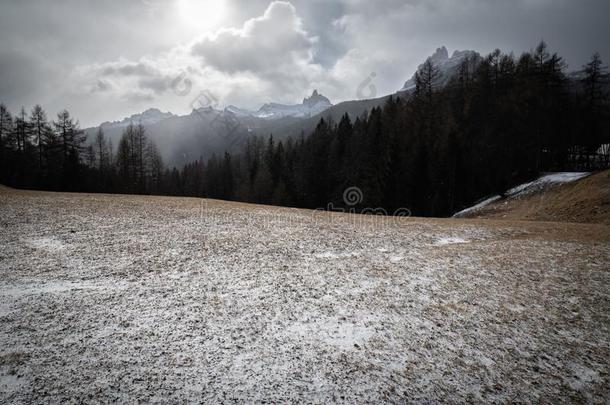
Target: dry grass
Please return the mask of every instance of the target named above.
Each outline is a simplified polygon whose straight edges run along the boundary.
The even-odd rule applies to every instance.
[[[500,219],[589,223],[610,225],[610,169],[574,182],[556,186],[543,192],[525,196],[497,201],[472,214],[474,217]]]
[[[610,326],[610,233],[608,225],[505,220],[404,218],[380,223],[379,218],[184,198],[55,193],[1,189],[0,194],[0,403],[95,402],[349,402],[609,402]]]

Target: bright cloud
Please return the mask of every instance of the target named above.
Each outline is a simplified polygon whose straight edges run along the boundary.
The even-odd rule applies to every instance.
[[[0,16],[0,102],[6,102],[12,111],[40,103],[52,114],[66,107],[86,125],[94,125],[104,120],[116,119],[154,107],[180,114],[189,113],[192,99],[201,91],[209,91],[224,105],[232,104],[247,108],[256,108],[268,101],[295,103],[316,88],[335,103],[363,96],[389,94],[399,89],[423,60],[442,44],[451,50],[470,49],[485,53],[497,47],[517,53],[529,49],[543,38],[569,62],[571,68],[579,68],[596,49],[606,60],[610,58],[610,45],[605,40],[610,34],[606,19],[610,6],[607,0],[588,0],[583,4],[566,0],[466,0],[458,2],[451,0],[292,0],[283,1],[243,0],[160,0],[85,2],[78,0],[60,0],[50,3],[25,0],[3,4]]]

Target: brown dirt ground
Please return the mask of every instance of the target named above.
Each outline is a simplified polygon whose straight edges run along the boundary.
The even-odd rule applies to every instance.
[[[491,229],[522,229],[521,237],[511,233],[509,238],[548,240],[572,242],[610,242],[610,183],[610,170],[586,178],[577,182],[556,187],[543,195],[539,194],[509,202],[501,201],[484,208],[471,217],[451,218],[430,218],[416,217],[394,218],[396,224],[428,224],[448,229],[463,225],[472,225]],[[0,195],[13,195],[18,194],[32,198],[52,196],[65,197],[72,195],[80,200],[87,201],[110,197],[150,204],[161,203],[177,204],[185,209],[200,205],[203,200],[209,208],[254,211],[272,211],[274,216],[283,217],[296,213],[319,219],[325,222],[353,224],[368,229],[373,229],[384,221],[377,216],[322,211],[218,200],[187,197],[156,196],[47,192],[15,189],[0,184]],[[588,216],[584,212],[580,217],[568,201],[558,201],[569,198],[582,208],[586,203],[584,199],[587,194],[594,200],[589,205]],[[539,204],[528,209],[527,203]],[[570,195],[573,188],[575,196]],[[593,189],[601,190],[594,193]]]
[[[263,402],[426,403],[609,403],[610,226],[606,224],[488,219],[395,218],[390,223],[379,217],[322,212],[190,198],[37,192],[0,188],[0,403],[170,402],[175,403]]]

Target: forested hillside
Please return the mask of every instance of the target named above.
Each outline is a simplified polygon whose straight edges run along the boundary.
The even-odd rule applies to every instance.
[[[513,185],[533,178],[543,171],[566,170],[593,170],[607,167],[610,138],[608,119],[607,76],[597,53],[585,68],[583,77],[577,80],[568,79],[563,59],[541,43],[535,50],[517,57],[497,51],[482,59],[466,58],[448,84],[442,86],[437,83],[438,70],[429,60],[418,73],[414,92],[403,97],[390,97],[383,107],[375,108],[353,121],[346,114],[338,123],[323,118],[312,133],[280,142],[276,141],[281,134],[264,138],[252,138],[238,154],[213,155],[208,161],[196,160],[180,168],[165,168],[154,144],[148,140],[142,126],[127,126],[116,151],[106,140],[101,130],[92,145],[85,148],[82,132],[66,111],[50,124],[39,105],[29,115],[23,110],[13,117],[3,106],[0,116],[1,181],[11,186],[55,190],[184,195],[313,208],[342,208],[344,189],[357,186],[365,197],[355,208],[382,208],[391,213],[400,208],[408,208],[413,214],[427,216],[448,216],[486,195],[501,193]]]

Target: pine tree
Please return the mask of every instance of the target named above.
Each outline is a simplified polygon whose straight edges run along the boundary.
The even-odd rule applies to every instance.
[[[141,122],[134,128],[133,139],[133,145],[135,160],[134,164],[135,170],[135,176],[137,184],[136,188],[138,193],[144,193],[146,186],[145,175],[146,177],[145,166],[145,151],[147,143],[147,138],[145,133],[145,129]]]
[[[601,103],[604,98],[602,83],[603,78],[606,70],[601,59],[599,52],[595,52],[589,63],[584,66],[585,77],[581,81],[584,88],[585,99],[588,106],[594,108]]]
[[[78,154],[80,152],[85,139],[82,132],[78,127],[78,123],[73,120],[67,110],[64,110],[57,114],[57,121],[52,122],[58,135],[61,145],[62,152],[65,160],[67,160],[70,153]]]
[[[164,167],[162,158],[155,143],[151,140],[149,140],[147,146],[146,153],[147,167],[148,187],[149,191],[153,194],[159,194],[161,191],[163,177]]]
[[[121,191],[125,193],[134,192],[133,182],[132,157],[132,149],[130,141],[130,131],[134,128],[130,125],[123,133],[119,142],[117,153],[117,162],[116,162],[119,178],[122,185]]]
[[[4,104],[0,104],[0,180],[5,181],[8,179],[9,162],[7,162],[9,155],[13,147],[12,143],[13,123],[12,116]]]
[[[590,62],[584,66],[585,77],[581,81],[584,91],[584,135],[583,143],[589,153],[594,153],[602,142],[602,124],[604,109],[607,98],[604,92],[604,79],[606,75],[606,69],[603,65],[600,55],[596,52],[592,57]]]
[[[61,163],[61,169],[62,187],[70,191],[78,189],[79,185],[80,158],[84,149],[83,145],[86,140],[86,136],[79,128],[79,123],[72,118],[66,109],[57,114],[57,121],[52,122],[59,140],[62,158]]]
[[[26,108],[22,107],[19,114],[15,119],[13,128],[14,138],[17,144],[17,150],[22,157],[26,154],[31,144],[31,138],[32,134],[31,127],[26,115],[25,109]]]
[[[39,175],[43,168],[43,163],[44,151],[52,130],[49,123],[45,112],[40,105],[36,104],[32,110],[30,118],[30,126],[36,140],[36,144],[38,151],[38,167]]]
[[[233,199],[234,180],[233,171],[232,160],[231,155],[227,152],[225,152],[223,162],[221,168],[221,177],[222,189],[221,198],[227,200]]]
[[[104,171],[107,167],[109,162],[108,161],[108,148],[105,136],[103,131],[101,127],[99,127],[96,135],[95,142],[95,146],[97,159],[97,167],[100,172]]]
[[[415,80],[416,84],[415,95],[418,97],[424,97],[430,104],[433,92],[435,88],[438,84],[437,82],[440,74],[438,68],[435,66],[429,57],[416,74]]]

